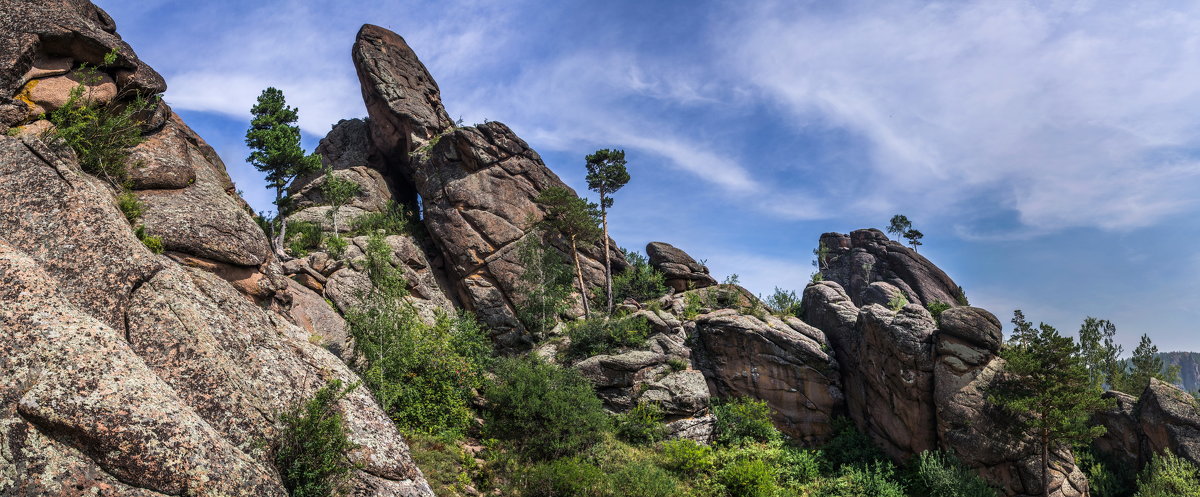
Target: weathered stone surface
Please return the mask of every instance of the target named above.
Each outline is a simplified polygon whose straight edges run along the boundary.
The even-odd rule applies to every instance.
[[[528,145],[502,123],[492,122],[472,127],[455,128],[442,105],[436,84],[403,39],[384,29],[367,24],[360,32],[353,51],[370,119],[372,141],[389,168],[413,186],[422,199],[425,226],[447,259],[448,271],[464,305],[475,312],[498,336],[507,336],[518,343],[522,328],[515,312],[521,266],[516,262],[515,244],[532,233],[534,224],[544,214],[533,200],[543,189],[566,186]],[[602,251],[599,244],[579,248],[586,284],[596,288],[603,282]],[[622,271],[626,264],[613,242],[612,253],[614,271]],[[566,252],[565,242],[551,239],[553,245]]]
[[[332,174],[340,179],[350,181],[359,186],[359,193],[348,202],[346,206],[373,212],[381,211],[391,201],[406,203],[412,195],[410,186],[398,192],[396,184],[386,177],[386,168],[374,146],[370,136],[370,128],[367,121],[361,119],[341,120],[319,144],[315,152],[321,156],[323,169],[332,170]],[[321,171],[298,178],[287,188],[292,199],[291,206],[293,211],[299,211],[310,207],[328,204],[321,187],[325,184],[325,173]]]
[[[139,146],[141,157],[151,164],[178,162],[181,158],[193,171],[194,181],[182,188],[147,190],[137,191],[138,197],[145,205],[142,220],[148,234],[161,237],[167,250],[190,254],[217,261],[244,266],[258,266],[270,259],[270,246],[261,228],[256,224],[242,201],[231,192],[232,185],[224,166],[208,146],[172,113],[167,125],[152,137],[158,137]]]
[[[345,319],[318,293],[294,281],[289,281],[287,292],[291,294],[291,304],[287,311],[289,319],[309,335],[309,341],[318,344],[348,362],[353,348],[349,336]]]
[[[889,239],[881,231],[874,229],[861,229],[848,235],[837,233],[826,233],[821,236],[820,244],[829,250],[825,266],[820,270],[825,279],[840,284],[856,305],[863,306],[871,283],[879,281],[891,284],[909,297],[910,302],[925,306],[937,299],[953,306],[959,305],[956,297],[959,287],[938,267],[912,249]]]
[[[71,93],[77,86],[84,85],[84,89],[80,96],[85,100],[99,104],[107,104],[113,101],[117,96],[117,86],[111,77],[106,73],[98,72],[88,79],[86,73],[75,70],[63,75],[53,76],[31,80],[24,84],[19,94],[22,101],[34,103],[31,111],[33,115],[51,112],[62,107],[68,102]]]
[[[1117,391],[1106,391],[1102,397],[1113,399],[1114,404],[1112,408],[1096,413],[1092,419],[1093,423],[1105,427],[1106,431],[1102,436],[1094,440],[1092,446],[1097,453],[1109,458],[1131,469],[1141,468],[1146,461],[1142,459],[1142,430],[1138,424],[1137,397]]]
[[[711,390],[718,396],[746,396],[764,400],[776,413],[776,423],[782,431],[809,444],[817,444],[826,440],[832,432],[831,420],[843,401],[837,363],[831,355],[824,351],[821,343],[798,331],[774,316],[767,316],[766,321],[730,310],[723,310],[700,316],[696,322],[698,364],[708,380]]]
[[[650,242],[646,247],[649,263],[656,269],[663,273],[666,285],[677,291],[702,288],[714,285],[718,282],[709,273],[709,269],[695,260],[684,251],[664,242]]]
[[[37,114],[33,109],[36,105],[26,97],[19,97],[20,90],[33,78],[58,77],[66,58],[74,64],[85,63],[98,66],[110,50],[116,50],[117,58],[113,65],[104,69],[104,73],[115,81],[117,91],[133,91],[147,96],[162,93],[167,88],[161,76],[140,61],[134,52],[115,32],[115,24],[103,10],[84,0],[1,0],[0,5],[0,125],[11,126]]]
[[[37,260],[42,269],[61,284],[62,295],[74,305],[118,331],[123,331],[125,326],[123,313],[131,291],[163,267],[162,261],[148,250],[136,239],[105,184],[81,172],[70,151],[52,149],[36,137],[25,136],[18,138],[0,136],[0,238]]]
[[[1148,455],[1168,449],[1180,456],[1200,464],[1200,405],[1195,398],[1175,386],[1152,378],[1150,383],[1139,399],[1137,407],[1137,418],[1144,442],[1142,450],[1143,460],[1148,460]]]
[[[939,328],[943,336],[956,337],[975,347],[980,348],[989,353],[994,354],[999,353],[1003,339],[1001,323],[993,314],[986,310],[974,307],[958,307],[946,310],[940,316]]]

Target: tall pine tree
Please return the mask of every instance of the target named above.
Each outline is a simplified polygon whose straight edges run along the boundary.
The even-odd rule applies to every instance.
[[[298,119],[297,109],[287,106],[283,92],[270,86],[262,92],[251,110],[252,118],[245,141],[251,152],[246,160],[257,169],[265,173],[268,184],[276,190],[276,221],[279,225],[274,243],[277,254],[282,259],[286,259],[287,255],[283,248],[286,235],[285,213],[287,200],[284,195],[284,189],[296,176],[318,170],[320,162],[318,156],[305,154],[300,142],[300,130],[295,124]]]
[[[1016,310],[1012,322],[1016,328],[1001,352],[1001,357],[1006,361],[1005,368],[989,390],[989,399],[1011,414],[1018,433],[1032,436],[1039,450],[1043,493],[1049,495],[1049,454],[1052,449],[1089,441],[1105,433],[1104,426],[1090,426],[1090,418],[1093,413],[1110,405],[1110,400],[1100,398],[1101,392],[1093,382],[1072,338],[1061,336],[1056,329],[1043,323],[1036,327],[1027,321],[1021,311]]]
[[[586,166],[588,173],[586,177],[589,189],[598,193],[600,198],[599,206],[603,232],[606,296],[606,313],[611,314],[614,307],[612,285],[612,276],[607,217],[607,209],[614,205],[611,195],[627,184],[630,179],[626,166],[625,152],[623,150],[601,149],[586,157]]]

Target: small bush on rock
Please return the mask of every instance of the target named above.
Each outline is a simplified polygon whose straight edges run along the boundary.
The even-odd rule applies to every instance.
[[[336,260],[341,258],[344,254],[349,245],[347,240],[339,235],[335,234],[326,238],[325,241],[326,250],[329,256]]]
[[[611,352],[621,347],[635,347],[644,345],[650,334],[650,325],[643,317],[635,316],[622,318],[610,318],[596,317],[573,324],[568,331],[571,342],[567,354],[571,358],[583,358]]]
[[[797,295],[795,291],[789,290],[784,290],[776,286],[774,292],[766,300],[766,304],[773,314],[780,316],[799,316],[801,305],[801,300]]]
[[[972,470],[965,467],[951,454],[934,451],[927,451],[921,453],[912,464],[909,480],[911,491],[916,495],[931,497],[996,497],[997,491],[990,487]]]
[[[484,431],[486,436],[510,442],[517,451],[532,459],[547,459],[576,453],[596,443],[609,428],[608,416],[604,413],[600,399],[595,395],[591,383],[576,370],[563,368],[533,357],[514,359],[500,359],[494,371],[496,378],[485,386],[483,392],[490,406],[485,413]]]
[[[385,235],[404,235],[411,234],[412,216],[404,206],[390,200],[385,208],[379,212],[368,212],[358,216],[352,221],[349,236],[363,236],[381,232]]]
[[[144,207],[134,192],[124,189],[117,197],[118,206],[129,223],[133,223],[142,215]]]
[[[936,322],[940,324],[940,317],[942,313],[951,308],[949,304],[935,298],[933,301],[926,305],[927,310],[931,313]]]
[[[320,247],[323,239],[323,233],[320,225],[315,223],[299,221],[294,221],[287,224],[286,240],[289,252],[295,257],[303,257],[316,248]]]
[[[717,442],[723,445],[733,445],[749,442],[767,442],[778,440],[781,436],[771,420],[771,411],[764,401],[741,397],[718,403],[713,410],[716,417],[716,423],[715,427]]]
[[[144,225],[139,225],[135,230],[135,236],[152,252],[156,254],[160,254],[164,252],[164,244],[161,237],[150,235],[146,233]]]
[[[344,494],[345,485],[354,470],[361,467],[350,462],[344,454],[358,447],[348,440],[342,414],[335,408],[338,401],[355,388],[357,384],[345,385],[335,378],[311,397],[280,416],[283,428],[275,453],[275,461],[285,486],[292,497],[324,497]]]
[[[614,301],[621,302],[631,298],[639,302],[659,297],[667,293],[667,288],[664,283],[664,275],[649,264],[645,256],[637,252],[621,249],[630,265],[624,272],[614,275],[612,283],[613,287]]]

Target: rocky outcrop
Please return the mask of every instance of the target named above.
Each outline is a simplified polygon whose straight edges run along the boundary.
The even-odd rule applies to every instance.
[[[550,187],[567,187],[509,127],[495,121],[472,127],[455,127],[442,105],[437,85],[402,38],[380,27],[368,25],[360,30],[353,53],[370,119],[372,142],[391,170],[413,187],[421,199],[426,230],[444,255],[460,300],[497,334],[519,336],[522,328],[514,310],[521,297],[518,290],[521,268],[514,249],[519,241],[533,235],[534,225],[544,214],[533,198]],[[584,276],[589,286],[599,287],[603,280],[602,251],[599,244],[580,247]],[[613,270],[620,271],[627,264],[612,242]],[[565,251],[565,243],[551,237],[550,243]]]
[[[885,282],[901,290],[909,302],[925,306],[936,300],[953,306],[966,304],[960,288],[938,267],[912,249],[889,239],[881,231],[874,229],[855,230],[848,235],[837,233],[824,233],[820,239],[820,246],[827,251],[821,270],[824,279],[835,282],[842,286],[856,305],[863,306],[871,284],[875,282]]]
[[[831,355],[823,333],[795,318],[782,319],[769,315],[758,317],[726,309],[699,316],[695,323],[696,330],[698,362],[715,394],[722,397],[749,397],[764,400],[775,413],[776,425],[785,433],[809,445],[817,445],[827,440],[832,433],[832,418],[841,411],[843,400],[837,362]]]
[[[1096,415],[1094,420],[1107,428],[1106,434],[1094,442],[1094,448],[1102,454],[1139,468],[1148,463],[1154,455],[1167,450],[1200,465],[1200,403],[1194,397],[1175,386],[1153,378],[1139,398],[1119,392],[1107,392],[1107,396],[1115,398],[1116,404],[1114,408]]]
[[[707,287],[717,284],[716,280],[709,274],[709,269],[698,262],[685,252],[669,244],[662,242],[650,242],[646,247],[646,252],[651,266],[663,273],[665,284],[678,292]]]
[[[111,186],[82,172],[71,149],[49,145],[35,134],[0,138],[0,289],[0,373],[0,463],[0,495],[287,495],[269,452],[263,448],[279,435],[278,413],[309,397],[328,380],[359,381],[343,362],[310,339],[328,325],[309,311],[310,330],[300,329],[279,312],[292,299],[312,305],[312,296],[291,292],[267,246],[213,151],[162,104],[160,124],[147,128],[147,141],[136,149],[131,183],[144,204],[141,223],[164,240],[170,255],[154,255],[138,239],[117,206]],[[105,69],[119,91],[162,92],[161,78],[140,63],[116,35],[110,19],[100,9],[81,1],[20,2],[0,1],[0,39],[10,64],[0,67],[4,86],[31,77],[54,77],[57,65],[35,61],[55,57],[94,62],[112,47],[121,54],[115,67]],[[345,455],[362,466],[351,481],[355,495],[433,495],[393,424],[364,389],[358,389],[338,404],[357,448]]]

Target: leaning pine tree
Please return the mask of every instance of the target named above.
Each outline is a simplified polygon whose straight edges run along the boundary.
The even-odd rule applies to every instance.
[[[590,307],[577,249],[578,243],[594,243],[602,234],[599,226],[600,216],[597,206],[577,196],[566,188],[557,186],[546,189],[534,200],[546,210],[546,215],[540,223],[542,227],[560,233],[569,243],[574,264],[585,315],[590,315]]]
[[[1104,427],[1091,425],[1089,420],[1093,413],[1110,406],[1111,401],[1101,398],[1101,391],[1093,381],[1077,346],[1072,338],[1061,336],[1056,329],[1043,323],[1036,328],[1026,321],[1022,311],[1016,310],[1012,322],[1016,328],[1001,352],[1001,357],[1006,361],[1005,368],[989,391],[989,399],[1011,414],[1016,432],[1022,436],[1031,435],[1040,453],[1041,485],[1045,495],[1049,495],[1049,453],[1052,448],[1085,443],[1106,433]]]
[[[623,150],[607,149],[601,149],[586,157],[586,166],[588,173],[586,177],[589,189],[598,193],[600,197],[600,210],[603,234],[606,294],[606,313],[611,314],[614,307],[612,285],[612,275],[607,217],[607,209],[614,204],[611,195],[627,184],[630,179],[626,166],[625,154]]]
[[[283,260],[288,256],[283,250],[287,224],[283,222],[286,202],[283,189],[296,177],[319,169],[319,156],[306,154],[300,143],[300,130],[295,124],[298,119],[297,109],[287,105],[282,91],[271,87],[264,90],[251,110],[252,120],[245,141],[251,152],[246,160],[260,171],[266,173],[267,183],[276,190],[275,204],[277,209],[276,221],[280,224],[274,243],[277,255]]]

